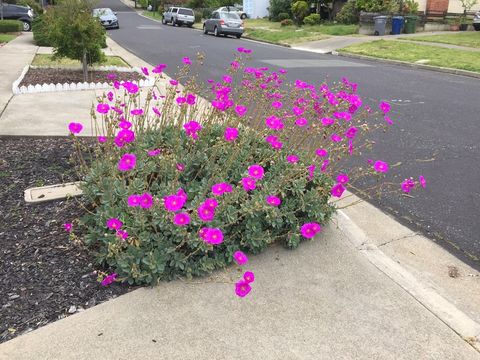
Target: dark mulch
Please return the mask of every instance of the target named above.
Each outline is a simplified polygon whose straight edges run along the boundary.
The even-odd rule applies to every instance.
[[[73,150],[70,139],[62,138],[51,139],[41,138],[0,138],[1,155],[0,160],[0,343],[18,335],[69,315],[69,311],[81,311],[130,290],[128,286],[116,284],[104,288],[96,281],[94,260],[92,256],[82,244],[71,241],[63,228],[63,223],[69,222],[83,213],[77,200],[57,201],[27,206],[23,198],[23,193],[26,188],[77,180],[68,159]]]
[[[19,86],[24,86],[40,84],[52,84],[76,83],[83,82],[83,74],[82,70],[59,68],[30,68],[25,75]],[[113,82],[106,77],[110,74],[115,74],[115,80],[122,81],[138,81],[146,78],[137,72],[128,72],[106,71],[93,70],[88,73],[89,78],[88,82],[102,83],[106,82],[108,83]]]

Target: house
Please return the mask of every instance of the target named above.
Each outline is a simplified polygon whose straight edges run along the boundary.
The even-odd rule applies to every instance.
[[[268,10],[269,4],[269,0],[243,0],[243,11],[247,14],[249,18],[254,18],[252,19],[267,17],[269,14]]]
[[[427,13],[440,13],[459,14],[463,14],[463,8],[460,0],[416,0],[419,4],[419,11]],[[473,6],[470,12],[480,11],[480,2]]]

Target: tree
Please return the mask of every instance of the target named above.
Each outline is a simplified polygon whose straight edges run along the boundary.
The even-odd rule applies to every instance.
[[[278,19],[278,15],[282,13],[286,13],[290,15],[291,15],[291,0],[270,0],[269,12],[269,16],[270,20],[277,21]]]
[[[92,16],[92,8],[85,0],[62,0],[59,5],[51,10],[53,12],[49,18],[49,22],[48,27],[50,31],[48,37],[54,49],[54,57],[66,57],[81,61],[82,63],[84,81],[88,81],[88,66],[103,59],[103,54],[100,47],[105,43],[106,34],[105,30],[98,20]]]
[[[298,25],[302,24],[303,20],[309,13],[309,6],[307,2],[303,1],[296,1],[291,7],[292,12],[296,21]]]

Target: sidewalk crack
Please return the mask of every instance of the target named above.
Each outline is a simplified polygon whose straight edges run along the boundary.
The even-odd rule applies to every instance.
[[[419,232],[415,232],[413,233],[396,238],[390,240],[385,242],[378,245],[376,246],[381,247],[383,246],[391,243],[394,242],[408,238],[414,237],[421,234]]]

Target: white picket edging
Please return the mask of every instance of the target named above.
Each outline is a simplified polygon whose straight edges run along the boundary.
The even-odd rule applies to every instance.
[[[28,65],[23,70],[19,78],[12,83],[12,91],[15,95],[28,93],[51,92],[73,91],[84,90],[90,90],[111,88],[114,86],[106,82],[98,83],[87,83],[87,82],[56,84],[42,84],[23,86],[19,87],[19,85],[30,68],[46,68]],[[94,70],[105,71],[130,72],[136,72],[144,75],[139,67],[131,68],[127,67],[107,66],[95,67]],[[153,86],[155,82],[154,78],[149,78],[138,81],[131,81],[141,87]]]

